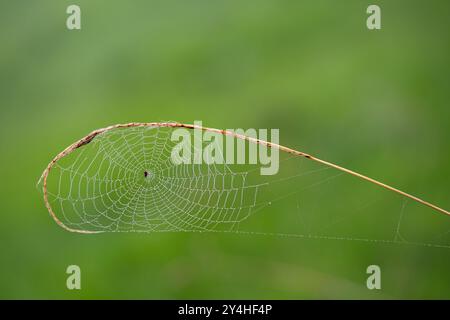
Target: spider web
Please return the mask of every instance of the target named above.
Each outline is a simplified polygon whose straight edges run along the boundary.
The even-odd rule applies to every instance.
[[[68,227],[81,230],[119,232],[230,232],[235,233],[319,239],[411,244],[450,248],[450,226],[448,217],[434,213],[420,205],[407,201],[402,197],[329,168],[316,164],[309,160],[280,153],[280,172],[272,176],[260,176],[261,165],[214,164],[173,164],[170,154],[177,143],[170,140],[174,128],[144,126],[137,127],[112,129],[99,134],[90,142],[55,163],[48,177],[47,186],[49,204],[60,220]],[[205,147],[207,143],[201,141],[193,142],[192,147]],[[245,141],[247,150],[251,142]]]
[[[88,145],[77,150],[75,159],[62,159],[55,164],[51,174],[53,180],[49,189],[50,204],[62,215],[63,221],[67,226],[77,229],[105,231],[190,231],[233,230],[238,223],[246,219],[254,208],[259,185],[248,185],[246,181],[247,172],[233,172],[228,165],[218,165],[186,164],[174,165],[171,160],[171,152],[175,144],[170,138],[173,129],[158,127],[139,127],[133,128],[111,130],[99,135]]]

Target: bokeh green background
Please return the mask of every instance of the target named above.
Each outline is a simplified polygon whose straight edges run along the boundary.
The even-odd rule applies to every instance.
[[[39,176],[51,158],[68,145],[94,129],[117,123],[171,120],[189,122],[201,119],[206,126],[222,128],[280,128],[281,142],[390,182],[450,209],[449,189],[450,163],[449,139],[450,61],[450,3],[446,1],[332,1],[268,1],[166,1],[32,1],[1,1],[0,8],[0,85],[1,147],[0,298],[401,298],[450,298],[450,253],[448,249],[413,246],[216,234],[109,234],[94,236],[71,234],[56,226],[48,215],[36,185]],[[365,269],[370,264],[379,264],[383,271],[383,290],[367,291]],[[82,291],[68,291],[65,286],[65,269],[71,263],[82,268]],[[365,25],[367,5],[377,3],[382,7],[382,30],[369,32]],[[68,31],[65,26],[66,9],[69,4],[79,4],[82,11],[82,31]],[[332,210],[332,205],[324,201],[322,210]]]

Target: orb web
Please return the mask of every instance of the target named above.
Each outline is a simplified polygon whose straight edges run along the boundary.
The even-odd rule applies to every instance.
[[[171,139],[176,126],[133,124],[110,128],[92,136],[87,136],[74,145],[70,146],[53,160],[45,172],[44,195],[49,213],[67,229],[84,233],[99,232],[229,232],[250,235],[265,235],[308,239],[357,241],[386,244],[411,244],[426,247],[450,248],[449,220],[447,216],[436,214],[418,203],[409,202],[403,197],[302,157],[293,156],[285,152],[280,153],[278,174],[265,176],[260,174],[261,164],[212,163],[208,164],[174,164],[171,155],[177,143]],[[193,148],[201,154],[209,143],[191,133]],[[268,148],[260,143],[259,148]],[[247,147],[253,142],[246,141]]]
[[[110,130],[98,135],[90,143],[55,163],[49,176],[48,189],[49,203],[60,216],[63,223],[71,228],[83,230],[106,231],[193,231],[232,230],[250,215],[255,207],[259,184],[248,184],[246,179],[248,172],[235,172],[227,164],[174,164],[171,159],[171,152],[175,144],[170,137],[173,129],[162,127],[136,127],[132,128]]]

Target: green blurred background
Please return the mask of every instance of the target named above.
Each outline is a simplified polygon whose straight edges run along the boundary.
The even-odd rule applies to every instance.
[[[110,234],[91,236],[71,234],[58,227],[48,215],[36,184],[41,173],[52,157],[71,143],[94,129],[117,123],[174,120],[181,122],[203,121],[204,125],[220,128],[279,128],[281,142],[373,176],[449,209],[448,187],[450,171],[449,125],[450,73],[450,3],[444,0],[420,1],[405,0],[387,1],[269,1],[171,1],[32,1],[19,0],[0,2],[0,81],[1,149],[0,298],[7,298],[446,298],[450,298],[450,250],[417,246],[220,234]],[[78,264],[82,271],[82,291],[70,291],[65,288],[66,266]],[[366,266],[377,263],[382,269],[382,290],[374,292],[366,289]],[[379,4],[382,11],[382,30],[368,31],[365,24],[368,4]],[[82,13],[82,31],[66,30],[66,8],[71,4],[80,5]],[[333,203],[323,202],[323,211],[332,210]]]

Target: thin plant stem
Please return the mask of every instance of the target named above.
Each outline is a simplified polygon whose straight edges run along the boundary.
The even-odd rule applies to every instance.
[[[75,150],[89,143],[98,135],[111,130],[118,128],[145,127],[165,127],[195,129],[227,135],[271,148],[275,148],[279,150],[296,156],[303,157],[316,162],[336,169],[401,195],[431,208],[440,213],[450,216],[450,212],[440,207],[429,202],[374,179],[359,173],[313,156],[307,153],[284,146],[241,134],[236,133],[232,131],[205,127],[193,124],[186,124],[174,122],[152,122],[146,123],[132,122],[132,123],[112,125],[104,128],[98,129],[72,144],[57,155],[48,165],[44,171],[39,181],[43,181],[43,191],[45,204],[50,214],[56,223],[68,231],[87,234],[100,233],[104,231],[94,231],[73,229],[65,225],[55,214],[48,200],[47,181],[48,176],[55,163]]]

